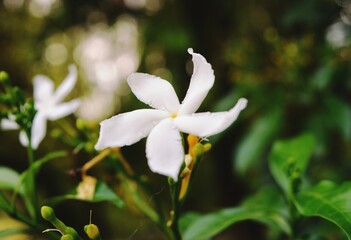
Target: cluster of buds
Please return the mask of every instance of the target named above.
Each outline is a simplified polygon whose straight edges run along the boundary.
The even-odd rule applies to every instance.
[[[55,231],[60,232],[62,235],[60,239],[61,240],[83,240],[83,239],[74,228],[65,225],[61,220],[57,218],[52,208],[48,206],[43,206],[41,209],[41,214],[43,218],[51,223],[56,229],[48,229],[43,232]],[[101,240],[100,233],[98,227],[94,224],[91,223],[91,217],[90,219],[90,223],[84,227],[84,230],[90,240]]]
[[[211,144],[209,143],[202,144],[199,137],[195,136],[196,135],[189,134],[187,138],[188,146],[189,146],[188,150],[188,154],[185,155],[184,163],[185,165],[183,169],[180,174],[181,182],[181,186],[179,196],[179,200],[183,200],[187,193],[189,188],[189,184],[194,171],[196,170],[199,162],[204,153],[210,150],[211,148]]]
[[[7,73],[1,70],[0,75],[0,82],[3,88],[4,92],[0,92],[0,103],[6,107],[6,112],[1,112],[0,119],[6,119],[11,121],[9,122],[14,122],[19,125],[22,129],[28,133],[31,128],[32,122],[34,117],[36,113],[33,100],[31,99],[27,101],[23,92],[19,87],[13,86],[10,83],[10,79]]]

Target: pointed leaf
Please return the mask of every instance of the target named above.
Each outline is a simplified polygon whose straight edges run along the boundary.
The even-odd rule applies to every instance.
[[[257,120],[251,129],[238,146],[236,153],[233,159],[235,163],[235,169],[241,174],[245,174],[250,167],[255,165],[260,160],[260,156],[262,156],[262,152],[270,146],[272,140],[278,131],[281,125],[282,112],[281,110],[277,110],[268,113],[268,114]]]
[[[30,229],[16,228],[14,229],[10,229],[0,230],[0,238],[15,234],[21,234],[30,232]]]
[[[291,198],[305,172],[306,168],[314,150],[315,142],[313,135],[309,134],[305,134],[290,140],[280,141],[275,142],[272,149],[271,153],[269,157],[269,164],[272,175],[288,197]]]
[[[180,218],[179,225],[179,229],[181,233],[181,235],[183,235],[191,224],[196,221],[200,218],[202,217],[200,213],[194,212],[189,212],[185,214]]]
[[[224,209],[195,218],[194,222],[186,229],[183,236],[185,240],[198,239],[196,240],[209,239],[218,234],[233,224],[240,221],[249,220],[259,221],[272,227],[276,227],[288,234],[290,234],[291,230],[287,220],[287,214],[283,209],[283,201],[278,192],[272,188],[263,188],[258,194],[244,202],[241,206],[237,207]]]
[[[335,224],[344,231],[349,240],[351,237],[351,207],[350,203],[351,195],[351,182],[346,182],[340,185],[330,181],[323,181],[315,186],[298,194],[296,200],[297,207],[300,213],[305,216],[317,216],[325,219]]]
[[[0,189],[14,189],[18,184],[20,180],[20,175],[14,170],[10,168],[0,166]]]

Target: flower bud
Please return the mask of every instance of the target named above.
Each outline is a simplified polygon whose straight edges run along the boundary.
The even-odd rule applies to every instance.
[[[195,144],[195,145],[192,150],[192,152],[195,158],[196,157],[201,156],[205,151],[204,145],[200,144],[202,143],[199,143]]]
[[[48,221],[54,221],[56,218],[54,211],[51,207],[47,206],[43,206],[41,209],[41,214],[44,219]]]
[[[210,143],[206,143],[205,145],[204,143],[204,148],[205,152],[207,152],[212,148],[212,144]]]
[[[51,134],[52,137],[56,139],[58,139],[62,137],[64,135],[62,130],[60,129],[53,129],[50,134]]]
[[[76,121],[76,127],[80,130],[84,130],[86,127],[86,122],[82,119],[78,118]]]
[[[60,239],[61,240],[74,240],[74,237],[73,236],[69,234],[67,234],[63,235]]]
[[[23,105],[24,104],[26,100],[24,95],[20,88],[16,87],[14,87],[11,92],[15,102],[19,105]]]
[[[189,147],[190,148],[191,148],[197,143],[198,143],[199,138],[197,136],[190,134],[189,134],[187,138],[188,143]]]
[[[81,239],[81,238],[75,229],[71,227],[66,227],[64,231],[65,234],[67,235],[71,235],[73,238],[74,239],[76,240]]]
[[[98,227],[94,224],[89,224],[84,227],[84,230],[88,236],[91,240],[96,240],[100,238],[100,235]]]
[[[0,71],[0,83],[1,83],[5,86],[9,84],[9,75],[4,71]]]

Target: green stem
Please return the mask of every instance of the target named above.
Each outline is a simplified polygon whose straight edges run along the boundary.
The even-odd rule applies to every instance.
[[[28,175],[30,189],[29,190],[29,194],[31,199],[32,207],[34,208],[33,215],[34,216],[32,216],[35,222],[38,222],[39,210],[39,204],[37,192],[35,179],[36,175],[34,171],[30,171],[28,172],[29,176]],[[35,160],[34,153],[34,151],[32,147],[31,138],[31,134],[27,132],[27,136],[29,140],[27,148],[27,153],[29,164],[29,168],[31,167]]]
[[[160,200],[155,194],[154,190],[150,183],[145,179],[141,179],[140,177],[135,175],[131,167],[126,160],[122,154],[118,149],[114,149],[115,154],[118,156],[119,161],[117,162],[120,167],[122,171],[121,177],[126,186],[126,189],[130,192],[134,202],[137,206],[147,217],[158,225],[164,233],[171,237],[172,234],[168,226],[165,218]],[[141,195],[140,197],[139,191],[137,191],[131,187],[129,181],[131,181],[135,183],[139,186],[150,196],[150,201],[146,202]],[[155,209],[153,209],[149,206],[149,202],[152,200],[155,206]]]
[[[170,178],[169,182],[172,200],[172,206],[173,210],[171,211],[170,230],[171,228],[173,234],[173,238],[176,240],[181,240],[181,235],[179,229],[179,219],[180,215],[181,201],[179,201],[179,198],[180,186],[179,182],[175,182],[171,179]]]
[[[36,227],[36,224],[30,219],[23,215],[19,212],[14,209],[11,206],[7,199],[1,191],[0,194],[0,200],[3,204],[3,206],[2,210],[3,210],[10,216],[32,227]]]

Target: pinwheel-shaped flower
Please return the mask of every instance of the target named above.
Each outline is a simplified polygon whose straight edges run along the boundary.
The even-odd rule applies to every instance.
[[[71,91],[75,85],[77,80],[77,68],[72,64],[69,68],[69,73],[58,88],[54,92],[54,84],[52,80],[43,75],[36,75],[33,80],[35,109],[37,110],[36,114],[33,120],[31,132],[31,144],[33,149],[37,149],[37,148],[46,135],[47,125],[47,120],[56,120],[66,116],[76,111],[79,106],[80,101],[79,99],[75,99],[68,102],[62,102],[64,99]],[[9,130],[14,129],[18,129],[19,127],[15,122],[12,115],[9,119],[3,119],[1,122],[1,128]],[[24,131],[20,131],[20,141],[22,145],[27,146],[29,141]]]
[[[202,113],[195,113],[213,85],[215,77],[211,66],[202,55],[195,53],[190,49],[187,51],[192,55],[192,59],[194,67],[189,88],[181,105],[172,85],[168,82],[158,77],[142,73],[134,73],[130,75],[127,81],[132,91],[138,99],[154,108],[155,109],[142,109],[117,115],[101,122],[100,136],[95,147],[98,151],[108,147],[120,147],[132,144],[147,136],[146,147],[146,154],[149,166],[152,171],[172,178],[177,181],[179,172],[184,158],[184,150],[182,144],[182,138],[180,132],[191,134],[201,137],[207,137],[219,133],[228,127],[235,121],[239,114],[246,106],[247,100],[243,98],[239,99],[236,105],[229,111],[212,113],[208,112]]]

